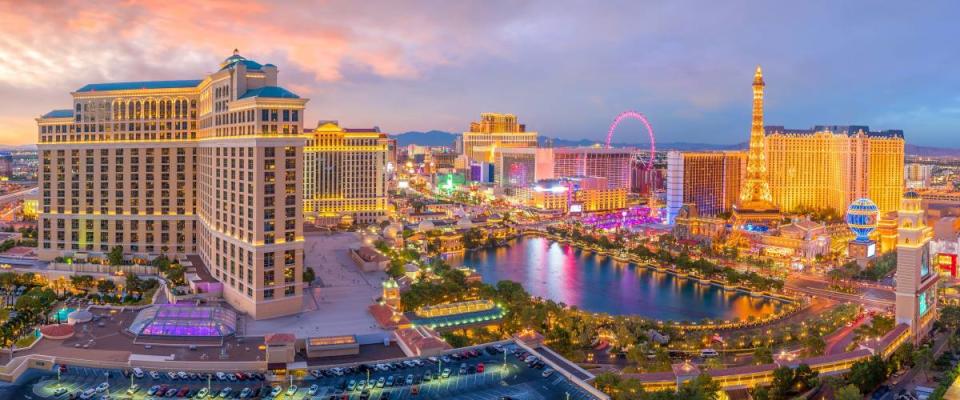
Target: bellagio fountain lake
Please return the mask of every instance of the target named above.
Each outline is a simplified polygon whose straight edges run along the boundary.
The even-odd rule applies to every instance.
[[[608,313],[614,315],[636,315],[656,320],[670,321],[729,320],[735,318],[746,320],[751,316],[758,317],[779,311],[782,302],[762,297],[752,297],[747,293],[732,291],[655,271],[630,263],[616,261],[609,257],[539,237],[523,237],[511,241],[508,246],[469,252],[460,260],[450,260],[452,264],[461,264],[476,270],[485,282],[493,284],[501,280],[511,280],[519,283],[532,295],[574,306],[586,311]]]

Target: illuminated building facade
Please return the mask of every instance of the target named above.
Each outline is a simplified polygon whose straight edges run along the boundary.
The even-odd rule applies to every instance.
[[[537,132],[527,132],[524,125],[519,123],[515,115],[510,114],[482,113],[480,121],[471,123],[469,131],[463,133],[460,141],[463,151],[470,161],[492,163],[494,158],[494,151],[498,148],[537,148]]]
[[[37,119],[39,130],[38,148],[41,165],[38,255],[43,261],[83,253],[104,255],[117,245],[128,255],[150,258],[162,254],[174,258],[198,254],[214,277],[223,283],[225,299],[236,309],[258,319],[295,313],[301,311],[303,242],[302,233],[303,108],[307,101],[277,85],[277,67],[246,59],[235,52],[221,63],[217,72],[198,80],[159,81],[89,84],[72,93],[73,108],[53,111]]]
[[[572,147],[552,148],[553,164],[553,173],[555,178],[582,176],[601,177],[606,179],[608,188],[613,189],[621,188],[630,189],[631,165],[635,151],[629,148]]]
[[[874,201],[883,213],[897,210],[904,185],[904,145],[903,132],[899,130],[873,132],[866,126],[817,126],[808,130],[786,129],[780,126],[767,126],[766,131],[765,155],[772,199],[782,210],[791,211],[802,208],[845,210],[850,203],[861,198],[868,198]]]
[[[768,180],[767,165],[765,158],[763,118],[763,99],[765,83],[762,76],[762,69],[758,66],[756,70],[753,82],[753,104],[751,132],[747,157],[746,172],[738,201],[734,206],[733,215],[736,226],[742,228],[750,228],[755,225],[762,226],[775,225],[780,218],[780,211],[773,201]]]
[[[698,214],[702,216],[714,216],[731,211],[739,196],[746,168],[746,152],[684,152],[670,151],[667,156],[667,179],[666,198],[669,224],[678,215],[681,207],[687,204],[695,204]]]
[[[529,206],[545,210],[550,210],[564,212],[593,212],[617,210],[626,208],[627,188],[609,188],[605,178],[601,177],[572,177],[539,181],[535,184],[528,195],[523,195]]]
[[[896,322],[910,324],[914,344],[918,343],[931,330],[937,314],[937,283],[939,276],[933,269],[930,243],[933,236],[932,229],[926,225],[920,197],[916,192],[911,191],[904,194],[898,216],[897,267],[895,277],[895,308]]]
[[[520,187],[528,186],[534,182],[547,179],[557,179],[587,176],[604,178],[610,189],[629,189],[631,185],[631,165],[635,154],[633,149],[623,148],[574,147],[561,147],[557,148],[499,148],[494,150],[494,180],[498,185]]]
[[[661,191],[665,190],[667,170],[664,168],[647,168],[644,163],[634,161],[631,167],[631,192],[639,194],[641,196],[648,196]]]
[[[386,134],[380,132],[378,128],[360,129],[341,128],[336,121],[320,121],[315,129],[309,132],[304,154],[304,215],[307,220],[328,225],[358,223],[368,224],[382,220],[386,217],[388,200],[387,175],[390,142]]]

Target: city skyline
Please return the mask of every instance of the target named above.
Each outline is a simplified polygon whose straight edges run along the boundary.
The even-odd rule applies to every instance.
[[[601,139],[613,117],[625,108],[643,112],[651,119],[660,142],[741,143],[749,129],[749,93],[741,86],[757,63],[762,65],[768,81],[766,123],[798,128],[824,124],[863,124],[879,129],[902,129],[909,145],[950,146],[942,140],[958,128],[960,81],[947,70],[957,56],[932,46],[955,29],[947,20],[957,6],[943,2],[920,8],[868,3],[769,5],[743,3],[699,6],[606,4],[602,7],[554,6],[545,3],[513,5],[504,17],[505,4],[435,4],[428,13],[422,8],[381,4],[268,7],[258,2],[207,3],[196,6],[143,3],[116,3],[108,16],[82,6],[56,7],[3,3],[0,50],[6,65],[0,75],[1,143],[15,145],[36,143],[35,118],[69,100],[66,94],[87,83],[188,78],[201,78],[235,47],[252,59],[271,60],[282,66],[291,90],[312,100],[306,108],[305,123],[334,118],[349,126],[380,126],[385,133],[438,129],[461,133],[479,112],[512,112],[541,135],[566,139]],[[642,130],[637,122],[624,124],[614,142],[644,142]]]

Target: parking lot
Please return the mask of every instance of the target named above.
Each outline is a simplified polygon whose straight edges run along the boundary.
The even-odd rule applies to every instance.
[[[516,400],[537,400],[560,399],[583,400],[595,398],[557,372],[544,377],[544,372],[550,367],[531,367],[516,357],[508,346],[506,354],[478,350],[479,355],[458,360],[448,358],[448,362],[421,359],[422,366],[395,365],[393,369],[382,370],[362,367],[337,375],[328,370],[326,374],[315,372],[291,381],[297,388],[293,394],[287,394],[291,384],[290,376],[267,376],[265,380],[250,378],[243,380],[218,380],[215,371],[209,381],[201,375],[185,379],[172,379],[163,372],[155,379],[147,373],[143,378],[125,378],[122,371],[75,367],[68,367],[58,380],[57,375],[47,375],[29,386],[29,394],[42,398],[67,399],[108,382],[110,387],[91,398],[98,399],[107,394],[113,399],[138,399],[161,398],[155,394],[151,396],[146,392],[153,386],[165,386],[165,390],[188,392],[186,396],[168,398],[195,397],[202,387],[215,394],[227,387],[231,388],[228,398],[239,398],[244,387],[257,394],[245,398],[304,399],[462,399],[466,400],[499,399],[505,396]],[[269,397],[273,385],[279,385],[283,390],[277,397]],[[132,382],[140,387],[133,395],[126,393]],[[66,392],[55,396],[55,389],[64,387]],[[445,370],[450,374],[447,378],[440,377]],[[484,372],[476,372],[482,363]],[[314,384],[315,393],[309,393]]]

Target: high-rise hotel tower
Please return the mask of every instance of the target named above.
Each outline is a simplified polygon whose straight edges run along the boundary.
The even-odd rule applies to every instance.
[[[51,111],[38,119],[41,168],[38,255],[45,260],[84,254],[101,255],[120,245],[128,255],[148,258],[162,254],[172,257],[199,255],[209,272],[223,284],[224,298],[237,309],[259,319],[295,313],[301,311],[303,242],[302,231],[303,111],[306,100],[277,85],[278,67],[249,60],[235,53],[223,61],[216,72],[198,80],[158,81],[89,84],[72,93],[73,103],[71,109]]]
[[[308,133],[308,138],[304,153],[305,164],[304,205],[304,216],[309,221],[326,225],[333,224],[371,223],[380,221],[386,218],[388,198],[387,181],[388,149],[390,141],[385,133],[381,133],[378,128],[357,129],[340,127],[337,121],[320,121],[317,127]]]

